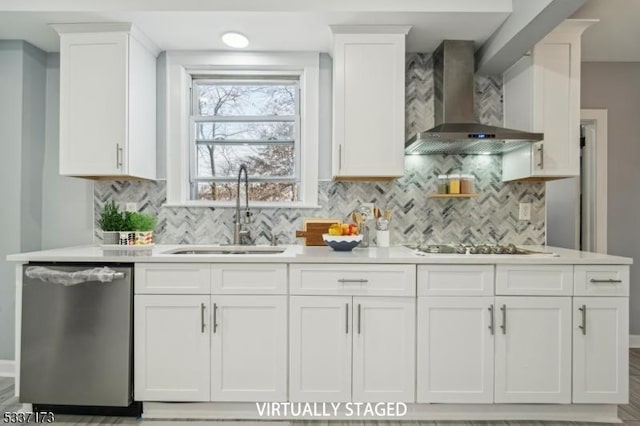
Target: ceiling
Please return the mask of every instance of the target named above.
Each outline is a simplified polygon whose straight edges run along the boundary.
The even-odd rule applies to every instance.
[[[640,49],[637,44],[640,39],[640,0],[589,0],[584,6],[574,13],[573,18],[597,18],[601,21],[593,25],[584,32],[582,38],[582,61],[609,62],[640,62]]]
[[[407,50],[413,52],[431,52],[444,39],[457,39],[474,40],[477,47],[486,41],[512,12],[511,0],[381,0],[213,0],[206,2],[195,0],[0,0],[0,39],[23,39],[48,52],[59,51],[58,36],[49,24],[53,23],[130,22],[137,26],[162,50],[218,50],[229,49],[220,42],[220,33],[231,30],[240,31],[250,38],[249,50],[264,51],[329,51],[331,40],[329,25],[377,24],[413,25],[407,39]]]

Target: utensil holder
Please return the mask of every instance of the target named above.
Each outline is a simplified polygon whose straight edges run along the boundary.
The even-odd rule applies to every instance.
[[[377,230],[376,237],[377,246],[380,247],[389,247],[390,245],[390,232],[387,230]]]

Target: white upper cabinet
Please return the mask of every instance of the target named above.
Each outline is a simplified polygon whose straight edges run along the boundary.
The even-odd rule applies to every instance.
[[[156,178],[156,58],[158,51],[145,37],[129,24],[61,24],[53,26],[60,35],[60,174],[87,178],[126,177],[152,179]]]
[[[503,155],[503,181],[522,180],[548,180],[578,176],[580,172],[580,80],[581,34],[594,21],[584,20],[566,20],[532,48],[530,54],[522,58],[503,74],[504,116],[504,127],[544,133],[544,140]]]
[[[391,180],[404,174],[405,69],[405,38],[411,26],[332,26],[333,38],[333,154],[332,173],[334,180]]]

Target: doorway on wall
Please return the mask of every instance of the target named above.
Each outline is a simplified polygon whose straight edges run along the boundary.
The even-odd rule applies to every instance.
[[[579,177],[563,179],[547,182],[546,186],[547,234],[547,245],[603,253],[607,253],[607,110],[581,110],[581,141],[581,168]]]
[[[580,231],[579,248],[586,251],[607,253],[607,109],[586,109],[581,111],[581,169],[580,186],[581,190],[579,215],[580,225]]]

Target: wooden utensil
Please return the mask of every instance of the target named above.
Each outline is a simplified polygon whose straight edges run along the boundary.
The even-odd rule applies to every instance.
[[[303,231],[296,230],[296,238],[305,238],[305,246],[322,246],[326,245],[322,238],[322,234],[327,233],[329,228],[332,224],[340,223],[340,220],[336,219],[320,218],[311,218],[303,220]]]

